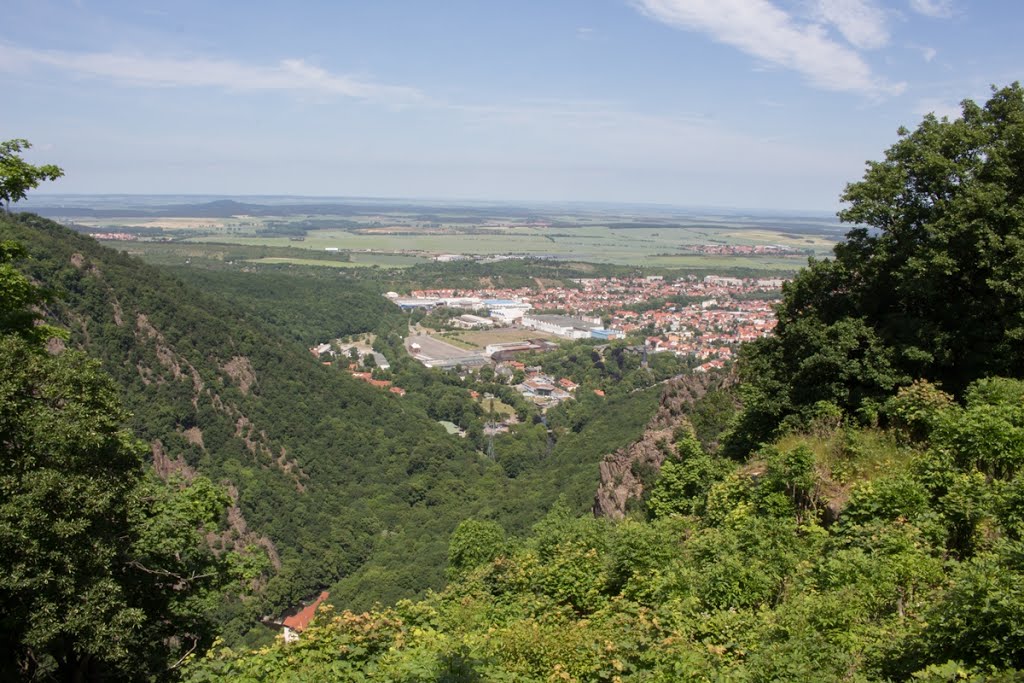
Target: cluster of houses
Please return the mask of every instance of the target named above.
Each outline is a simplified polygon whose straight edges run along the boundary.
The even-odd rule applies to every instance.
[[[624,336],[623,331],[604,328],[600,318],[537,314],[530,312],[534,305],[525,299],[490,299],[480,296],[457,295],[453,290],[434,290],[427,295],[423,292],[415,292],[412,296],[402,297],[391,291],[386,296],[404,310],[428,310],[438,307],[475,310],[487,309],[489,317],[465,314],[452,318],[449,324],[460,329],[477,329],[515,325],[548,333],[566,339],[598,338],[607,340]]]
[[[544,409],[555,406],[564,401],[573,397],[579,385],[567,378],[555,378],[542,372],[540,366],[527,366],[523,363],[518,361],[508,361],[498,365],[495,370],[500,374],[510,374],[518,370],[523,371],[525,379],[514,387],[523,397]]]
[[[622,309],[612,312],[613,324],[627,332],[653,330],[646,337],[646,343],[652,352],[672,352],[701,360],[712,359],[729,360],[740,343],[751,341],[769,335],[777,324],[771,302],[765,300],[719,301],[713,299],[684,306],[670,305],[640,312]]]
[[[382,380],[373,378],[372,373],[360,370],[367,362],[368,356],[373,358],[375,366],[383,370],[390,370],[390,363],[383,354],[354,345],[348,345],[340,344],[336,347],[330,343],[322,343],[309,348],[311,354],[315,357],[321,359],[327,358],[336,359],[340,356],[343,361],[350,357],[349,353],[355,348],[359,360],[350,360],[345,367],[346,371],[354,378],[381,389],[385,389],[399,396],[405,396],[406,392],[403,388],[396,386],[389,380]],[[332,365],[333,360],[322,360],[324,365]]]
[[[623,278],[588,278],[573,280],[573,287],[441,289],[415,291],[406,297],[390,291],[386,296],[403,310],[432,309],[439,306],[474,311],[452,318],[452,325],[466,330],[512,325],[567,339],[593,339],[608,340],[639,332],[643,334],[645,353],[668,352],[702,361],[698,371],[722,367],[733,358],[738,344],[769,335],[776,325],[773,304],[784,281],[777,278],[739,278],[710,275],[702,278],[691,276],[670,281],[658,276]],[[537,339],[490,344],[483,351],[469,352],[434,342],[434,338],[422,337],[422,344],[435,344],[434,355],[410,339],[409,353],[429,367],[479,367],[492,363],[500,373],[529,368],[517,360],[523,354],[555,348],[553,342]],[[535,367],[516,388],[526,397],[544,408],[570,398],[576,388],[569,380],[546,377]],[[373,354],[376,367],[388,369],[387,358],[357,344],[348,348],[322,344],[309,349],[317,357],[357,352],[361,362],[346,364],[353,377],[403,396],[404,390],[359,369],[367,363],[366,355]],[[554,309],[572,311],[572,315],[538,313]],[[476,314],[486,309],[488,317]]]
[[[737,245],[715,244],[691,244],[682,246],[680,250],[683,253],[690,253],[706,255],[768,255],[805,257],[814,253],[814,249],[796,248],[784,245]]]
[[[574,287],[502,288],[484,288],[469,290],[438,289],[414,291],[407,298],[388,293],[393,302],[407,310],[440,306],[489,311],[489,317],[466,314],[452,320],[453,326],[469,329],[513,324],[567,339],[616,339],[633,332],[646,331],[647,346],[654,352],[671,352],[705,361],[708,369],[730,359],[737,345],[770,334],[776,324],[772,304],[784,281],[778,278],[739,278],[711,275],[701,278],[691,276],[670,282],[659,276],[638,277],[584,278],[573,280]],[[571,311],[572,315],[548,315],[536,311],[553,310]],[[692,300],[688,305],[670,302]]]

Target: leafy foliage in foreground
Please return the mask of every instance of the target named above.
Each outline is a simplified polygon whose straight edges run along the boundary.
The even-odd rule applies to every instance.
[[[190,680],[261,680],[471,681],[888,680],[954,680],[959,671],[975,680],[1015,680],[1024,661],[1024,381],[988,380],[973,385],[965,407],[948,401],[937,407],[908,390],[888,406],[894,412],[914,412],[932,425],[914,439],[910,429],[883,433],[839,426],[786,439],[759,452],[743,466],[704,453],[694,438],[683,438],[671,466],[658,481],[649,507],[650,521],[578,518],[567,508],[556,508],[523,540],[508,539],[495,523],[466,521],[451,539],[451,585],[426,599],[361,614],[324,612],[294,646],[280,642],[252,653],[218,647],[190,664]]]

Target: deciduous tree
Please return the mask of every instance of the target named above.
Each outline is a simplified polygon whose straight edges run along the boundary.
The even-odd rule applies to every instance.
[[[37,166],[27,163],[20,154],[32,146],[26,139],[13,139],[0,142],[0,201],[9,212],[10,203],[25,198],[27,191],[36,187],[43,181],[57,179],[64,175],[64,170],[54,164],[48,164]]]

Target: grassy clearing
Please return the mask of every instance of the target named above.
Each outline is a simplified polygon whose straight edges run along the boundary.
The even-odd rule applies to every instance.
[[[314,266],[332,267],[337,268],[350,268],[369,267],[373,264],[354,262],[336,261],[289,257],[263,257],[265,258],[251,259],[247,260],[248,263],[272,265],[277,264],[284,264]]]
[[[449,344],[465,350],[470,350],[474,351],[480,348],[473,344],[463,340],[458,332],[445,332],[434,336],[439,337]]]
[[[488,330],[474,330],[449,333],[445,335],[446,339],[457,339],[462,342],[468,344],[473,348],[483,348],[490,344],[523,341],[529,339],[542,339],[555,340],[556,338],[552,335],[528,329],[510,328],[496,328]]]
[[[493,412],[496,417],[506,418],[515,414],[515,409],[497,398],[485,398],[481,397],[478,402],[481,406],[486,414]]]
[[[869,479],[888,473],[900,471],[909,466],[914,454],[913,450],[900,445],[892,432],[875,429],[838,429],[824,434],[793,434],[782,437],[777,444],[779,450],[785,452],[802,445],[807,447],[815,453],[818,470],[825,477],[835,482],[846,484]]]

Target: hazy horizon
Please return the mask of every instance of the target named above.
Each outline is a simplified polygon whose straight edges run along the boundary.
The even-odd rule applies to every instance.
[[[14,210],[30,210],[34,208],[57,208],[52,203],[71,202],[84,205],[90,200],[145,200],[153,206],[166,206],[190,202],[174,200],[194,200],[196,204],[227,200],[253,203],[257,200],[274,202],[283,205],[312,201],[328,203],[362,203],[371,206],[378,204],[403,203],[437,207],[505,207],[521,209],[571,207],[577,209],[591,208],[604,210],[625,209],[645,209],[678,212],[720,212],[724,215],[751,213],[769,216],[835,217],[835,211],[806,209],[798,207],[773,208],[746,206],[691,205],[648,202],[636,202],[585,200],[479,199],[435,197],[366,196],[287,194],[156,193],[127,193],[117,192],[95,193],[59,193],[39,191],[12,206]],[[168,204],[155,204],[165,200]]]
[[[5,22],[19,31],[0,41],[0,83],[7,100],[0,121],[6,135],[32,141],[29,161],[59,163],[68,173],[51,187],[61,193],[268,195],[452,198],[456,201],[587,202],[835,211],[845,185],[862,177],[866,161],[881,159],[902,126],[914,128],[926,112],[956,117],[962,99],[986,100],[990,87],[1018,79],[1024,63],[1016,31],[1024,17],[1024,4],[1005,2],[973,4],[957,0],[575,0],[505,4],[454,0],[444,3],[310,3],[297,7],[251,2],[242,7],[185,0],[170,9],[144,2],[13,1],[5,10]]]

